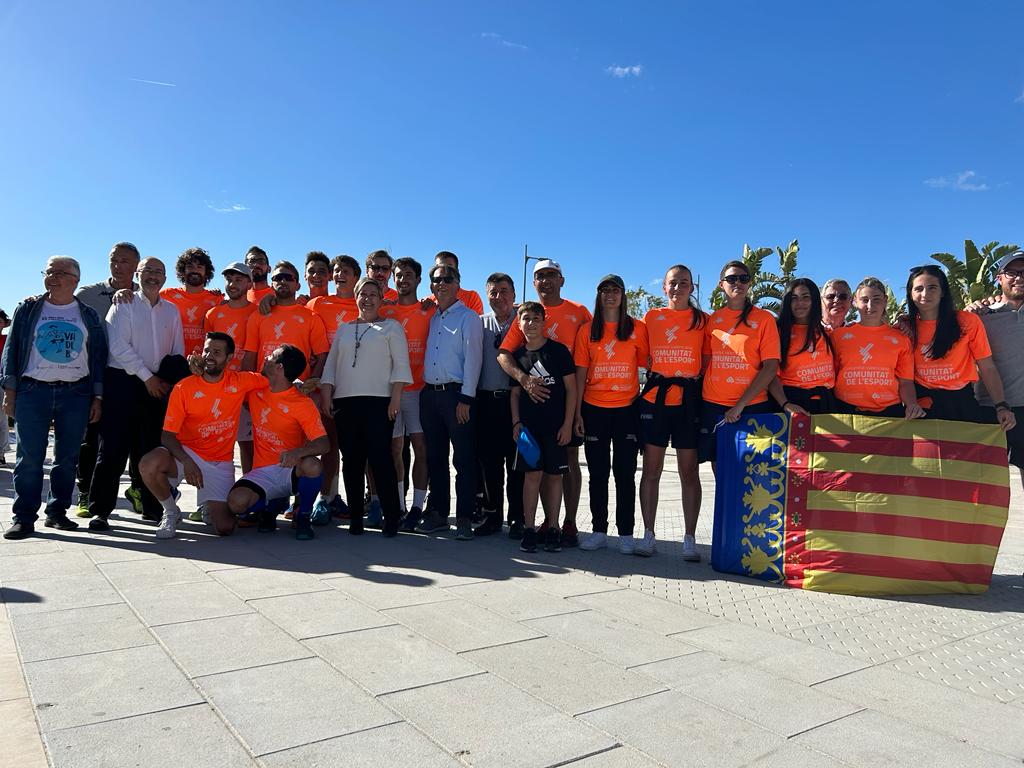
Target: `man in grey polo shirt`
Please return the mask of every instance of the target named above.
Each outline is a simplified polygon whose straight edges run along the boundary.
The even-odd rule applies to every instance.
[[[483,357],[474,422],[478,461],[482,469],[484,501],[484,521],[473,531],[477,535],[488,535],[502,531],[504,516],[503,490],[506,484],[505,477],[507,471],[508,518],[511,531],[522,528],[523,508],[523,473],[514,471],[516,446],[512,438],[512,423],[510,397],[512,381],[498,363],[498,352],[511,324],[515,322],[515,290],[512,278],[504,273],[494,273],[487,278],[486,293],[491,311],[481,316],[483,332]]]
[[[105,319],[112,303],[113,295],[120,289],[137,290],[139,286],[132,280],[141,258],[137,247],[129,242],[119,242],[112,247],[109,253],[110,277],[100,282],[80,287],[75,294],[80,301],[96,311],[101,321]],[[91,517],[89,510],[89,498],[91,481],[96,462],[99,439],[99,421],[88,425],[80,450],[77,474],[78,500],[77,517]],[[127,494],[132,495],[132,490],[140,498],[143,485],[136,463],[132,461],[129,466],[131,486]]]
[[[998,281],[1002,294],[1002,301],[987,307],[979,308],[993,354],[993,359],[1003,384],[1005,401],[994,403],[980,381],[975,385],[979,403],[996,409],[1006,407],[1012,408],[1017,420],[1016,426],[1006,434],[1010,464],[1022,469],[1022,481],[1024,481],[1024,311],[1024,250],[1018,249],[999,260],[995,266]]]

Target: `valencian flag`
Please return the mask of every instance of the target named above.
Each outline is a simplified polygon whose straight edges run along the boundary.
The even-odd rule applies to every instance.
[[[947,593],[981,593],[987,590],[1007,519],[1010,493],[1005,438],[998,426],[936,420],[907,420],[850,415],[794,416],[769,414],[744,417],[717,429],[717,477],[712,559],[714,569],[810,590],[865,595]]]

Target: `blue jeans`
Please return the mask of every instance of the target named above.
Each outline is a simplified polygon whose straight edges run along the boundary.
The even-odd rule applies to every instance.
[[[55,437],[54,462],[50,471],[50,487],[45,513],[48,518],[65,515],[70,505],[75,482],[79,450],[87,426],[92,397],[92,386],[88,378],[72,383],[48,383],[22,377],[18,386],[15,404],[15,418],[18,436],[16,460],[13,479],[15,495],[13,510],[15,522],[32,525],[38,518],[38,510],[42,501],[43,467],[48,443],[49,427],[53,424]]]

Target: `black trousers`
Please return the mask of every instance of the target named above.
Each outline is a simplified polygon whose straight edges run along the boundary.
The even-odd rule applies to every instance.
[[[633,535],[635,521],[636,473],[639,448],[639,425],[638,410],[636,404],[615,408],[598,407],[584,401],[582,408],[585,435],[584,450],[589,472],[589,493],[594,532],[608,533],[609,474],[614,473],[616,491],[615,519],[618,535]]]
[[[523,520],[523,472],[515,470],[516,446],[512,438],[512,424],[510,394],[507,390],[499,393],[478,389],[474,418],[474,427],[477,455],[483,478],[484,508],[495,512],[497,517],[503,517],[504,507],[503,491],[507,490],[509,523]]]
[[[80,448],[77,475],[77,486],[80,493],[88,496],[97,459],[99,446],[100,422],[89,424],[84,438]],[[139,474],[137,462],[134,457],[129,457],[128,471],[132,487],[141,489],[144,485]]]
[[[365,469],[368,463],[374,478],[384,517],[384,528],[394,530],[398,526],[400,514],[397,479],[391,452],[391,437],[394,424],[387,415],[389,397],[353,396],[333,400],[334,416],[342,459],[342,473],[347,499],[360,501],[363,497]]]
[[[421,421],[427,446],[427,455],[430,486],[431,509],[447,517],[451,510],[449,460],[450,448],[453,452],[452,462],[456,471],[456,518],[459,523],[471,523],[474,514],[477,479],[477,469],[474,451],[473,413],[469,422],[459,425],[456,416],[456,408],[459,403],[460,392],[458,388],[435,390],[428,383],[421,392]]]
[[[89,493],[89,510],[96,516],[107,517],[115,507],[121,476],[129,459],[137,466],[142,456],[160,445],[163,422],[167,405],[167,398],[158,399],[151,397],[142,381],[120,369],[107,367],[104,378],[104,406],[99,427],[99,447]],[[163,508],[145,485],[140,483],[144,511],[158,516]]]

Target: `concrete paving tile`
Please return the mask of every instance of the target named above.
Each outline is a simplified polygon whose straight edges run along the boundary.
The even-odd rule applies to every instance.
[[[778,768],[783,765],[787,768],[849,768],[850,764],[818,751],[792,743],[787,743],[748,764],[747,768]]]
[[[556,615],[584,610],[584,606],[574,604],[562,598],[525,585],[521,579],[517,581],[493,581],[446,588],[452,594],[492,611],[513,621]]]
[[[190,677],[195,677],[279,662],[311,657],[311,652],[264,617],[254,613],[159,626],[153,630]],[[237,642],[225,642],[225,638],[237,638]]]
[[[24,668],[43,732],[109,720],[197,703],[202,699],[160,647],[151,645],[67,658],[27,663]]]
[[[400,692],[383,697],[384,701],[399,712],[409,721],[467,764],[480,768],[519,768],[558,765],[611,747],[616,743],[595,729],[554,709],[495,676],[486,674]]]
[[[0,701],[12,700],[25,698],[29,695],[25,683],[20,661],[15,650],[0,654]]]
[[[638,751],[627,746],[621,746],[566,764],[566,768],[657,768],[661,765]]]
[[[593,611],[584,612],[527,621],[523,623],[559,640],[597,655],[618,666],[627,667],[696,652],[698,649],[681,641],[640,628],[624,620]]]
[[[245,568],[284,568],[284,561],[280,555],[256,546],[253,541],[246,540],[250,532],[246,532],[230,541],[220,538],[204,544],[203,548],[191,548],[181,553],[181,557],[186,557],[198,567],[207,572]]]
[[[782,592],[777,592],[758,598],[722,604],[709,609],[713,614],[729,621],[777,632],[787,632],[877,610],[879,606],[868,603],[857,606],[846,601],[819,600],[812,597],[813,593],[797,590],[789,590]]]
[[[627,671],[587,652],[550,638],[540,638],[519,643],[467,652],[463,656],[518,687],[571,715],[618,703],[665,690],[664,686],[647,677]]]
[[[305,573],[285,570],[254,568],[242,568],[211,572],[212,576],[244,600],[321,591],[331,589],[318,579]]]
[[[349,577],[333,579],[325,579],[324,583],[351,596],[377,610],[440,602],[455,599],[452,594],[432,586],[420,580],[408,584],[407,577],[383,574],[374,574],[372,578]]]
[[[1020,765],[1020,761],[983,750],[872,710],[866,710],[794,737],[794,743],[831,755],[844,762],[863,768],[918,768],[923,765],[932,768],[1008,768]]]
[[[886,621],[880,611],[846,618],[793,631],[787,633],[788,637],[826,649],[845,654],[877,664],[944,645],[955,639],[955,634],[945,634],[928,618],[921,618],[915,621]]]
[[[304,644],[336,668],[363,686],[375,695],[383,694],[481,673],[483,669],[466,658],[428,640],[405,626],[393,625],[307,640]],[[380,663],[369,662],[370,659],[388,660]]]
[[[125,603],[81,608],[52,612],[29,614],[16,617],[14,622],[23,661],[27,662],[108,651],[153,644],[155,640]]]
[[[459,599],[440,603],[386,610],[386,614],[456,653],[533,638],[541,637],[543,633],[519,623],[512,622],[471,603]]]
[[[122,597],[117,593],[104,576],[94,569],[94,573],[88,573],[68,578],[62,577],[39,579],[24,582],[12,581],[0,588],[0,597],[6,604],[10,616],[45,612],[100,605],[105,605],[123,602]]]
[[[401,722],[314,743],[263,756],[261,761],[268,768],[308,768],[313,765],[319,768],[395,768],[399,766],[414,766],[418,768],[459,768],[462,764],[447,754],[427,738],[406,723]]]
[[[167,558],[154,559],[149,558],[137,560],[102,564],[97,567],[117,589],[137,589],[203,581],[207,581],[211,578],[202,570],[185,559]]]
[[[1024,760],[1024,722],[1019,713],[995,701],[961,692],[952,688],[884,667],[872,667],[816,685],[815,689],[924,728],[942,733],[962,741]]]
[[[249,604],[295,638],[302,639],[388,625],[396,623],[394,619],[368,607],[339,591],[328,588],[327,591],[251,600]]]
[[[25,582],[30,580],[95,573],[96,566],[84,553],[71,551],[60,551],[0,558],[0,581],[6,584],[10,582]]]
[[[398,721],[397,717],[321,659],[307,659],[201,677],[196,681],[256,756]]]
[[[48,764],[38,730],[33,707],[29,698],[21,698],[13,700],[0,701],[0,720],[4,725],[3,748],[0,752],[0,768],[47,768]]]
[[[62,551],[60,542],[42,539],[29,538],[27,539],[10,541],[0,539],[0,557],[47,554]]]
[[[568,598],[568,602],[596,610],[628,621],[636,625],[660,634],[670,634],[720,624],[720,620],[707,614],[658,598],[630,590],[619,590]]]
[[[252,608],[222,585],[212,581],[198,582],[159,587],[125,590],[125,597],[146,623],[151,626],[233,615],[252,612]]]
[[[706,649],[723,657],[754,666],[769,672],[774,675],[808,685],[868,666],[869,662],[797,641],[770,631],[733,623],[726,623],[720,625],[687,632],[673,636],[690,644]]]
[[[675,691],[669,691],[581,715],[581,719],[594,725],[667,765],[703,765],[725,768],[743,766],[783,744],[784,738],[754,724]]]
[[[88,547],[82,547],[81,550],[96,564],[100,564],[150,559],[160,559],[168,557],[167,553],[161,550],[157,540],[122,542],[105,538],[100,542]]]
[[[583,595],[620,590],[624,588],[615,583],[578,571],[572,571],[568,573],[546,576],[530,580],[528,584],[532,587],[556,596],[565,598]]]
[[[433,557],[413,560],[396,565],[386,564],[372,564],[367,568],[370,573],[381,572],[408,576],[413,579],[421,579],[426,583],[436,587],[449,587],[493,580],[498,576],[492,569],[448,557]]]
[[[45,737],[55,768],[136,768],[141,765],[150,768],[246,768],[257,765],[206,702],[200,704],[113,721],[48,732]]]

